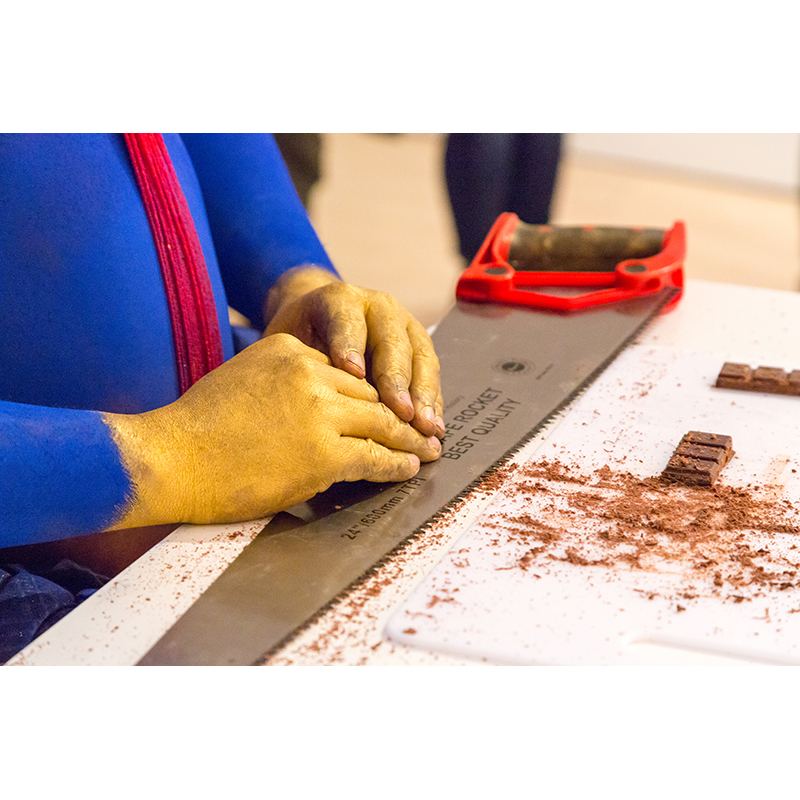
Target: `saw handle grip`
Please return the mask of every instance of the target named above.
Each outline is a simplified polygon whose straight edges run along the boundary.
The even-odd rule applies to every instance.
[[[677,221],[669,231],[639,228],[535,226],[520,222],[516,214],[506,213],[498,218],[475,258],[457,284],[457,298],[471,301],[508,303],[561,310],[575,310],[651,294],[668,287],[682,289],[685,252],[685,226]],[[533,290],[542,287],[584,287],[594,287],[594,291],[566,296]],[[680,290],[667,307],[674,307],[680,296]]]

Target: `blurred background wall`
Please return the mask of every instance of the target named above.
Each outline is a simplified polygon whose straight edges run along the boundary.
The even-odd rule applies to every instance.
[[[740,184],[740,188],[787,190],[796,192],[800,186],[800,133],[729,133],[725,134],[703,133],[672,134],[650,133],[617,134],[611,133],[573,133],[566,137],[566,149],[573,155],[620,161],[644,171],[652,170],[671,171],[697,180],[710,179],[723,179]]]
[[[686,274],[691,278],[794,291],[800,288],[800,208],[800,134],[577,134],[566,134],[553,205],[552,223],[566,224],[650,225],[668,228],[677,218],[686,221],[688,238]],[[393,293],[428,326],[441,318],[453,301],[455,283],[464,265],[459,255],[443,172],[445,134],[429,133],[384,134],[334,133],[321,135],[321,178],[310,192],[309,213],[320,235],[346,280]]]

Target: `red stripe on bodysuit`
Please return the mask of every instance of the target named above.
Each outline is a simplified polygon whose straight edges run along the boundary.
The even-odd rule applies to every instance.
[[[164,281],[174,338],[181,394],[200,378],[223,362],[223,353],[216,308],[208,272],[188,205],[161,135],[153,133],[125,133],[125,138],[154,240]]]

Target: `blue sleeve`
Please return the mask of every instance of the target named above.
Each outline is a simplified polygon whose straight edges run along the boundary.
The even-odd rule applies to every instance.
[[[230,305],[248,318],[255,327],[264,329],[263,303],[269,289],[284,272],[294,266],[311,263],[326,267],[336,274],[332,263],[314,230],[295,190],[278,148],[271,134],[193,134],[180,135],[192,161],[201,188],[220,269]]]
[[[43,542],[91,533],[109,528],[122,513],[131,493],[131,481],[122,463],[120,454],[99,412],[44,407],[0,401],[0,547]]]

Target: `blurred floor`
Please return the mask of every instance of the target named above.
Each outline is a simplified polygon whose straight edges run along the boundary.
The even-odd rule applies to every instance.
[[[407,134],[392,136],[369,134],[324,134],[322,154],[322,180],[312,193],[310,215],[321,238],[343,277],[353,283],[383,290],[395,296],[427,326],[439,320],[449,307],[462,266],[456,247],[455,232],[443,178],[443,136],[436,134]]]
[[[444,135],[440,134],[344,134],[323,134],[322,179],[311,195],[310,214],[322,240],[346,280],[392,293],[428,327],[442,317],[453,301],[455,284],[462,268],[443,176]],[[712,281],[790,290],[800,289],[800,212],[796,196],[782,191],[730,183],[693,174],[638,168],[568,153],[562,163],[554,205],[553,223],[670,226],[677,218],[686,221],[688,237],[686,275]]]

